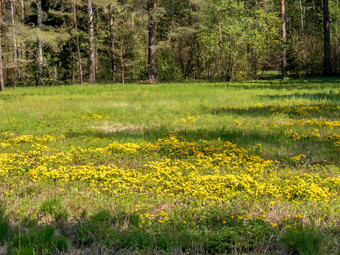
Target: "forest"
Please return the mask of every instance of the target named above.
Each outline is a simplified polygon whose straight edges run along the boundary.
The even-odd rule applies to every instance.
[[[340,5],[338,0],[284,0],[278,1],[268,0],[104,0],[5,0],[1,2],[1,42],[0,81],[2,90],[6,87],[65,84],[99,83],[154,82],[194,80],[227,81],[258,79],[273,71],[280,71],[284,79],[288,74],[294,76],[328,75],[340,73]]]
[[[0,254],[19,255],[195,255],[210,254],[340,255],[340,4],[338,0],[0,0]]]

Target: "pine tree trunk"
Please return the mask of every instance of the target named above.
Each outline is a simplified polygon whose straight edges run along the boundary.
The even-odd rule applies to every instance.
[[[74,24],[76,33],[76,40],[77,54],[78,60],[79,72],[80,84],[83,84],[83,80],[82,65],[80,50],[79,39],[78,32],[77,19],[76,10],[76,6],[74,3],[73,8],[74,20]]]
[[[4,91],[4,87],[3,70],[2,53],[2,34],[1,36],[2,28],[2,4],[3,6],[2,1],[4,0],[0,0],[0,91]]]
[[[42,74],[43,68],[43,45],[40,39],[38,39],[38,76],[38,85],[42,84],[41,83]],[[38,26],[41,31],[42,28],[42,9],[41,0],[37,0],[38,22]]]
[[[113,9],[112,5],[109,5],[109,15],[110,37],[111,45],[110,49],[111,55],[111,59],[112,77],[112,82],[115,83],[116,81],[115,74],[116,76],[116,71],[115,54],[115,44],[114,35],[114,31],[113,24],[114,26],[113,17]]]
[[[95,55],[95,51],[94,32],[94,26],[93,15],[92,2],[89,0],[88,3],[88,12],[89,26],[90,46],[90,53],[89,60],[90,64],[89,71],[89,82],[93,84],[96,82],[96,68],[95,61],[96,63]]]
[[[330,33],[330,28],[329,9],[328,0],[323,0],[323,6],[324,26],[324,71],[323,69],[324,75],[329,75],[332,73],[331,58],[331,52]]]
[[[14,84],[14,88],[16,88],[16,85],[18,77],[18,68],[17,63],[18,63],[17,59],[18,59],[17,47],[17,43],[15,27],[16,23],[15,18],[15,8],[13,0],[10,0],[11,12],[11,17],[12,33],[13,51],[13,60],[15,71]]]
[[[156,62],[156,42],[157,44],[156,35],[157,27],[156,22],[156,18],[157,4],[155,0],[149,0],[147,8],[148,9],[149,17],[148,32],[149,30],[149,43],[148,54],[149,74],[149,81],[151,82],[155,82],[156,80],[157,71]]]
[[[282,24],[282,78],[284,79],[288,77],[287,70],[287,61],[286,50],[287,46],[286,31],[285,12],[285,0],[281,0],[281,6]]]

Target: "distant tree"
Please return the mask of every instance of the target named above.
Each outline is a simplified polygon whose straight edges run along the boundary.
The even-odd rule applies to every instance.
[[[2,13],[3,7],[3,0],[0,0],[0,91],[4,91],[4,87],[3,70],[2,52],[2,29],[3,17]]]
[[[79,76],[80,84],[83,84],[83,76],[82,65],[82,61],[80,51],[79,39],[78,30],[77,14],[77,10],[76,3],[73,3],[73,18],[75,31],[76,43],[77,51],[77,55],[79,71]]]
[[[42,41],[40,37],[38,37],[38,51],[37,55],[38,67],[38,71],[37,84],[41,84],[42,73],[43,69],[43,45]],[[42,5],[41,0],[37,0],[36,5],[37,3],[37,21],[39,30],[42,30],[42,15],[43,17]]]
[[[89,42],[90,46],[89,51],[90,52],[89,57],[89,63],[90,61],[89,68],[89,82],[93,84],[96,82],[96,67],[95,50],[95,46],[94,27],[94,21],[93,12],[92,1],[90,0],[88,0],[88,15],[89,35]]]
[[[288,77],[287,70],[287,42],[286,23],[286,17],[285,6],[285,0],[281,0],[281,8],[282,26],[282,78],[284,79]]]
[[[115,79],[116,73],[116,69],[115,52],[115,43],[114,28],[113,5],[111,4],[109,4],[109,20],[110,38],[110,44],[111,62],[112,80],[113,83],[117,82],[116,81],[116,77]]]
[[[156,35],[157,29],[157,0],[148,0],[147,4],[148,18],[149,16],[148,25],[149,42],[148,47],[148,57],[149,73],[148,78],[150,82],[155,82],[157,77],[156,55],[157,53],[156,47],[157,43],[157,39]]]
[[[324,67],[323,71],[325,75],[328,75],[332,73],[331,58],[331,50],[330,31],[330,27],[329,8],[329,1],[327,0],[323,0],[323,17],[324,23],[323,21],[324,31]]]
[[[18,76],[18,51],[16,33],[16,27],[15,29],[16,23],[16,14],[14,0],[10,0],[11,16],[11,36],[13,48],[13,55],[14,73],[14,81],[13,83],[15,88],[19,74]]]

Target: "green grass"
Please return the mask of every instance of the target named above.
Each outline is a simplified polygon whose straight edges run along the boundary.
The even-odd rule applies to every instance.
[[[297,116],[293,114],[294,103],[290,103],[291,112],[282,112],[289,110],[286,106],[282,108],[280,104],[287,100],[303,99],[302,106],[308,105],[319,106],[325,105],[338,106],[340,99],[338,78],[320,80],[290,80],[285,83],[278,80],[248,83],[200,84],[127,85],[73,86],[9,89],[0,95],[0,106],[2,110],[0,116],[0,131],[9,131],[21,134],[43,135],[47,134],[58,135],[62,134],[70,138],[72,144],[76,143],[81,144],[83,139],[91,137],[103,137],[121,142],[154,141],[170,132],[192,137],[196,139],[221,139],[238,143],[243,146],[252,146],[259,143],[267,145],[263,147],[270,148],[266,153],[279,157],[283,156],[306,152],[317,161],[325,160],[335,164],[337,156],[329,147],[329,141],[299,141],[284,143],[280,141],[288,127],[279,126],[274,128],[269,126],[278,118],[274,113],[283,114],[285,118],[314,118],[322,120],[338,120],[340,116],[339,111],[310,112],[307,116]],[[133,125],[134,129],[123,132],[110,133],[113,126],[123,127],[129,125]],[[226,111],[216,114],[216,108],[227,105],[240,108]],[[110,119],[85,120],[92,114],[99,114]],[[191,116],[199,117],[198,121],[182,123],[185,118],[190,120]],[[305,127],[296,127],[297,131],[307,131]],[[308,130],[318,129],[318,126],[309,126]],[[256,104],[268,105],[268,107],[257,107]],[[276,108],[274,112],[268,109],[272,107]],[[252,106],[249,110],[246,106]]]
[[[7,131],[15,133],[15,137],[22,135],[65,137],[51,142],[19,142],[16,146],[8,147],[0,145],[0,155],[8,153],[23,153],[27,155],[37,146],[45,146],[51,149],[46,155],[63,151],[71,152],[74,146],[85,148],[103,148],[114,142],[121,143],[156,142],[172,133],[186,141],[215,140],[217,147],[219,142],[231,142],[248,151],[267,160],[279,161],[275,170],[279,175],[288,178],[311,173],[326,178],[339,177],[340,85],[340,78],[315,78],[311,79],[270,80],[235,83],[193,83],[145,85],[86,85],[8,89],[0,95],[0,134]],[[90,251],[94,254],[188,254],[292,254],[337,254],[339,250],[339,195],[330,201],[289,200],[273,201],[268,197],[241,199],[235,198],[227,202],[216,203],[191,201],[154,195],[147,197],[137,193],[126,194],[121,196],[103,192],[99,193],[92,191],[90,183],[78,181],[64,183],[52,179],[39,182],[24,179],[19,176],[0,177],[0,204],[3,208],[0,218],[0,242],[9,254],[62,254],[67,251],[73,254],[85,253]],[[94,152],[82,153],[75,152],[69,166],[114,164],[122,169],[137,169],[144,173],[150,170],[144,165],[150,162],[164,160],[191,162],[186,154],[171,155],[171,148],[153,151],[132,153],[113,152],[113,156]],[[33,153],[30,157],[33,170],[40,156]],[[153,215],[149,221],[141,217],[142,213]],[[169,220],[164,221],[162,211],[167,211]],[[328,187],[339,193],[338,184],[334,183],[334,187]],[[208,168],[204,170],[208,176],[213,170]],[[255,217],[265,213],[267,218]]]

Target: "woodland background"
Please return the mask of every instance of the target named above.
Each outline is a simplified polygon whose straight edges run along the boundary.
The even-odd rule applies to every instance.
[[[0,68],[3,72],[3,86],[24,86],[70,84],[87,82],[91,83],[140,82],[198,80],[230,81],[260,78],[269,71],[281,71],[284,78],[287,74],[300,76],[324,74],[340,74],[340,5],[338,0],[283,0],[279,1],[267,0],[111,0],[3,0],[1,18],[2,52],[2,61]]]

